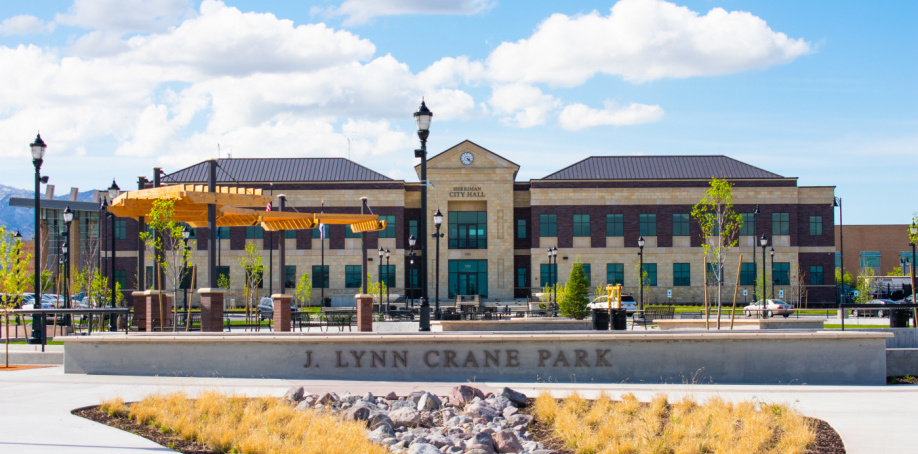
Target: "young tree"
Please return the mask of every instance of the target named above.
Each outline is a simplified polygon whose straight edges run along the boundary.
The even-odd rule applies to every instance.
[[[158,199],[153,202],[151,210],[144,218],[150,231],[140,233],[140,237],[146,245],[153,249],[153,260],[156,265],[157,272],[154,273],[154,279],[158,279],[161,273],[165,275],[170,283],[173,303],[173,318],[175,313],[176,292],[182,281],[184,270],[190,265],[191,247],[183,241],[183,235],[184,225],[175,221],[174,216],[174,200]],[[159,302],[160,320],[164,317],[161,298]],[[171,326],[176,329],[175,322]]]
[[[312,283],[309,274],[304,271],[298,280],[295,290],[296,299],[298,303],[298,307],[311,306]]]
[[[708,262],[712,264],[712,273],[717,287],[716,298],[718,310],[717,327],[720,330],[722,305],[722,291],[725,269],[724,265],[727,253],[731,247],[736,246],[738,239],[738,233],[742,223],[742,217],[734,211],[732,203],[732,185],[725,180],[712,179],[704,197],[692,208],[691,216],[699,224],[702,234],[702,245],[704,253],[709,258]]]
[[[30,282],[30,274],[27,270],[27,265],[31,262],[32,256],[23,254],[21,242],[6,230],[5,226],[0,226],[0,292],[6,295],[0,298],[0,309],[4,318],[6,333],[6,367],[9,368],[9,326],[11,314],[10,310],[18,308],[21,303],[23,295]]]
[[[583,319],[590,313],[588,309],[590,287],[581,263],[577,260],[573,265],[568,281],[565,286],[564,295],[558,304],[559,311],[562,316],[575,319]]]
[[[264,266],[262,262],[263,258],[256,248],[254,243],[249,242],[246,246],[243,256],[239,260],[239,265],[243,268],[245,275],[244,297],[246,308],[246,323],[250,323],[252,307],[257,304],[257,290],[261,285],[263,277]]]

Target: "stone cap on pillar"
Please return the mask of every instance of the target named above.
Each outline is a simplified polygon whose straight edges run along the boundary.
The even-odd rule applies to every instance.
[[[146,293],[146,291],[134,291],[130,293],[133,296],[144,296]]]
[[[197,293],[227,293],[227,289],[217,288],[199,288],[198,290],[197,288]]]
[[[375,298],[375,295],[367,294],[356,294],[355,297],[356,298],[358,299],[363,298]]]
[[[170,293],[158,290],[146,290],[142,292],[137,292],[139,293],[146,296],[152,295],[169,294],[171,294]]]
[[[273,299],[292,299],[293,296],[292,295],[282,294],[272,294],[271,297]]]

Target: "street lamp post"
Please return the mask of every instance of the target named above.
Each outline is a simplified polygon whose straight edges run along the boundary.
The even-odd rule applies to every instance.
[[[411,284],[412,283],[411,274],[414,269],[415,253],[414,249],[416,242],[416,238],[411,234],[408,239],[409,247],[409,264],[408,277],[409,285],[407,286],[409,289],[409,301],[411,301],[411,307],[413,310],[413,294]]]
[[[772,273],[772,277],[771,281],[772,281],[771,295],[772,299],[775,299],[775,290],[774,288],[776,279],[776,275],[774,271],[774,257],[775,251],[773,247],[769,249],[769,252],[771,261]]]
[[[916,261],[916,242],[918,242],[918,222],[913,222],[910,227],[909,231],[910,235],[910,245],[912,249],[911,273],[912,293],[912,304],[916,304],[916,290],[915,286],[916,282],[916,266],[918,266],[918,261]],[[915,325],[918,326],[918,310],[913,310],[913,315],[915,315]]]
[[[549,293],[549,303],[553,305],[553,297],[552,297],[554,289],[554,283],[552,277],[553,277],[552,266],[552,247],[549,247],[546,252],[548,261],[549,269],[548,267],[549,273],[547,285],[551,285],[551,293]]]
[[[436,233],[432,234],[432,237],[436,239],[435,258],[435,308],[434,317],[436,320],[440,320],[442,315],[440,310],[439,301],[439,276],[440,278],[439,269],[440,258],[439,247],[440,240],[444,235],[440,231],[443,220],[443,216],[439,208],[433,216],[434,224],[436,229]]]
[[[640,258],[639,277],[640,275],[640,295],[639,310],[644,310],[644,280],[643,257],[643,250],[645,242],[643,236],[640,236],[638,240],[639,251],[638,254]]]
[[[840,271],[841,288],[839,296],[839,303],[846,303],[845,274],[844,250],[843,233],[843,215],[842,198],[838,197],[833,197],[833,202],[832,207],[839,207],[839,235],[840,243],[839,248],[841,272]]]
[[[40,202],[40,183],[42,179],[40,175],[40,168],[43,162],[43,158],[46,149],[46,145],[38,134],[34,142],[30,144],[33,163],[35,170],[35,182],[34,199],[35,203],[34,246],[34,279],[33,283],[34,287],[34,308],[41,309],[41,267],[40,263],[41,255],[40,249],[41,245]],[[32,331],[31,336],[28,342],[31,344],[42,344],[45,336],[44,327],[44,316],[33,316],[32,321]]]
[[[765,253],[765,249],[768,243],[768,238],[763,234],[759,241],[762,251],[763,268],[762,291],[762,303],[763,301],[761,318],[766,318],[767,296],[766,292],[767,278],[766,260]]]
[[[390,275],[389,270],[390,251],[388,248],[385,250],[386,268],[386,301],[385,312],[388,316],[389,310],[390,281],[387,277]]]
[[[761,214],[760,208],[756,204],[753,214],[753,229],[752,233],[753,241],[753,258],[754,266],[757,266],[757,261],[755,251],[755,241],[757,234],[757,225],[758,227],[757,218],[759,214]],[[753,288],[753,299],[755,302],[755,295],[757,291],[757,287],[754,283]],[[764,270],[765,264],[763,263],[762,267]]]
[[[421,148],[415,150],[415,157],[421,158],[421,217],[418,228],[419,237],[426,240],[427,236],[427,188],[428,184],[427,177],[427,156],[426,146],[431,120],[433,115],[422,99],[421,105],[414,115],[417,125]],[[425,332],[430,331],[430,308],[427,290],[427,263],[430,257],[423,246],[424,258],[421,263],[420,282],[422,289],[422,300],[420,314],[419,331]]]
[[[187,276],[187,259],[188,255],[187,249],[191,231],[187,225],[184,225],[182,231],[183,242],[182,259],[182,276],[183,298],[183,303],[186,321],[188,321],[189,314],[188,293],[188,287],[185,283]]]
[[[70,266],[69,243],[71,232],[71,224],[74,214],[68,204],[63,212],[62,216],[66,227],[65,241],[62,250],[65,260],[65,284],[64,307],[68,309],[72,307],[71,297],[69,288],[70,280]],[[68,313],[64,318],[64,323],[66,326],[70,326],[70,316]]]
[[[111,267],[111,273],[110,277],[111,281],[111,299],[110,308],[116,308],[116,289],[115,274],[116,250],[116,246],[115,241],[116,237],[115,230],[116,218],[114,214],[109,211],[109,215],[111,219],[110,227]],[[112,186],[108,190],[109,199],[110,201],[109,206],[120,193],[120,189],[113,178]],[[111,314],[110,332],[117,332],[117,320],[115,314]]]
[[[556,309],[556,296],[555,294],[557,285],[555,273],[555,269],[557,266],[557,247],[552,247],[547,250],[547,254],[549,265],[549,283],[551,286],[551,292],[549,296],[549,301],[552,307],[552,311]],[[552,265],[552,260],[554,257],[554,268]]]
[[[378,272],[379,294],[379,303],[378,307],[380,308],[380,312],[382,312],[383,285],[382,282],[382,267],[383,257],[385,252],[383,248],[379,246],[378,253],[379,260],[378,263]]]

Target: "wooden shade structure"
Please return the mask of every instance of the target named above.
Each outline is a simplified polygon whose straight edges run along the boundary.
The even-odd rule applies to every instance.
[[[207,217],[208,205],[215,205],[217,213],[216,223],[218,227],[232,227],[260,225],[267,231],[314,229],[320,224],[342,224],[351,225],[352,230],[356,233],[383,230],[387,222],[378,220],[378,215],[346,214],[284,212],[259,210],[244,207],[265,207],[274,197],[263,195],[262,189],[218,186],[213,193],[208,190],[206,185],[194,184],[181,184],[176,185],[145,189],[123,193],[113,200],[108,210],[118,217],[138,218],[148,216],[153,206],[154,200],[167,199],[174,201],[174,218],[176,222],[183,222],[194,228],[207,227]]]

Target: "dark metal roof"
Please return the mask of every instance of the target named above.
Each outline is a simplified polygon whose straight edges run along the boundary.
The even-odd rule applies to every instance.
[[[712,155],[710,156],[608,156],[590,157],[545,177],[544,180],[624,180],[647,179],[709,179],[714,177],[722,179],[780,179],[784,177],[722,155]]]
[[[217,179],[218,183],[287,182],[296,182],[361,181],[393,181],[392,179],[344,158],[231,158],[233,159],[218,159]],[[162,180],[167,183],[192,182],[207,182],[208,163],[205,161],[167,175]]]
[[[40,203],[41,209],[59,210],[63,210],[68,206],[74,211],[85,211],[96,212],[100,210],[100,203],[94,202],[87,202],[63,200],[57,200],[41,199]],[[8,200],[11,207],[18,207],[34,209],[35,205],[34,198],[20,198],[12,197]]]

